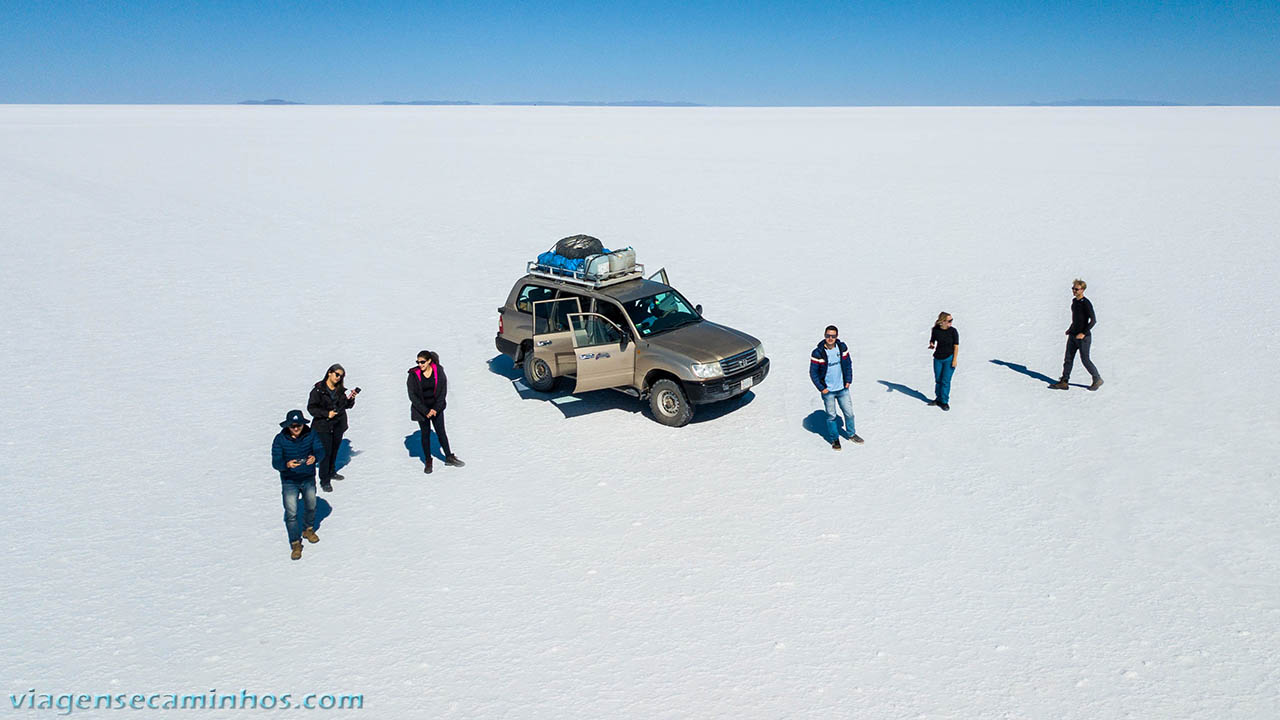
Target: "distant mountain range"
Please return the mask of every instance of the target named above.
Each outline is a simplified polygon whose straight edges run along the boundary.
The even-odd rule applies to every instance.
[[[301,105],[306,103],[280,99],[268,99],[266,100],[244,100],[239,102],[240,105]]]
[[[615,107],[704,107],[698,103],[652,100],[638,100],[611,102],[585,101],[547,101],[543,100],[525,101],[502,101],[490,103],[478,103],[470,101],[419,100],[405,102],[399,101],[381,101],[378,105],[479,105],[484,104],[500,106],[560,106],[583,107],[592,106]]]
[[[386,100],[371,104],[387,106],[467,106],[486,105],[509,106],[559,106],[582,107],[596,106],[611,107],[705,107],[697,103],[654,100],[640,100],[609,102],[583,101],[504,101],[489,103],[479,103],[471,101],[445,100],[423,100],[403,101]],[[281,99],[268,99],[266,100],[244,100],[239,102],[240,105],[303,105],[307,103]]]
[[[654,100],[637,100],[610,102],[588,101],[550,101],[544,100],[522,101],[504,101],[485,103],[461,100],[418,100],[406,101],[385,100],[372,104],[386,106],[475,106],[482,105],[507,106],[613,107],[709,107],[700,103]],[[1010,106],[1049,107],[1185,107],[1191,104],[1157,100],[1109,99],[1075,99],[1044,102],[1030,102],[1024,105]],[[303,105],[307,103],[281,99],[241,100],[239,105]],[[1216,103],[1211,103],[1206,106],[1221,105]]]
[[[1124,99],[1076,99],[1074,100],[1062,100],[1046,102],[1031,102],[1028,106],[1037,107],[1063,107],[1086,106],[1119,107],[1146,106],[1184,106],[1188,104],[1165,101],[1155,101]]]

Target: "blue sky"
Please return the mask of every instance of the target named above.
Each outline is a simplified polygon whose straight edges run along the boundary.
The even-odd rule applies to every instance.
[[[550,2],[246,1],[192,2],[32,0],[0,0],[0,103],[229,103],[246,99],[283,98],[311,103],[366,103],[384,100],[559,101],[665,100],[727,105],[957,105],[1116,98],[1193,103],[1280,104],[1280,0],[1265,2],[1058,2],[920,2],[912,0],[856,2]]]

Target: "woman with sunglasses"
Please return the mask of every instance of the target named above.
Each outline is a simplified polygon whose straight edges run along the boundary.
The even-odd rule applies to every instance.
[[[434,426],[444,458],[445,465],[460,467],[466,465],[451,452],[445,428],[443,413],[446,406],[447,380],[437,354],[426,349],[417,354],[416,366],[408,371],[407,390],[411,405],[411,419],[418,423],[421,431],[421,446],[425,465],[424,473],[430,474],[433,470],[433,458],[431,452],[431,428]]]
[[[956,367],[959,343],[958,331],[952,326],[953,318],[948,312],[941,312],[932,328],[928,348],[933,351],[933,367],[935,379],[935,399],[927,405],[940,407],[943,411],[948,411],[951,380]]]
[[[343,480],[344,476],[336,473],[335,466],[338,451],[344,434],[348,427],[347,410],[354,406],[357,389],[348,394],[344,386],[345,370],[339,363],[330,366],[324,378],[315,384],[310,393],[307,408],[313,418],[312,431],[317,434],[326,452],[319,468],[320,488],[327,493],[332,491],[331,480]]]

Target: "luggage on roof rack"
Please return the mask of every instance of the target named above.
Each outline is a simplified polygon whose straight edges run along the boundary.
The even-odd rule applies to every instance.
[[[643,277],[643,265],[636,263],[634,250],[629,247],[615,251],[609,251],[601,246],[602,252],[591,254],[578,258],[568,258],[553,250],[540,254],[537,259],[527,264],[527,273],[534,275],[595,287],[602,287]],[[575,236],[564,240],[572,240],[589,236]]]

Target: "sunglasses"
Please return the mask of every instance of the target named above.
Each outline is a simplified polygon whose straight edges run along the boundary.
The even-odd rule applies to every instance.
[[[420,359],[415,362],[420,365],[424,365],[428,364],[429,361]]]
[[[346,376],[342,373],[335,372],[333,373],[332,373],[335,377],[339,379],[342,379]]]
[[[299,428],[304,427],[300,424],[292,424],[287,427],[292,430],[301,429]]]
[[[829,333],[824,335],[827,338],[831,338],[833,339],[838,337],[837,334],[831,334]]]

